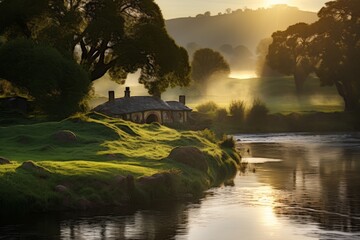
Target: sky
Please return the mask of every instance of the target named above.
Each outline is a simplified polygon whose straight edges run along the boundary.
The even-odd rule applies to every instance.
[[[230,9],[234,10],[241,9],[245,8],[256,9],[260,7],[269,7],[275,4],[285,4],[298,7],[300,9],[309,11],[318,12],[324,4],[330,0],[154,0],[160,7],[162,11],[164,18],[167,19],[182,17],[196,16],[197,14],[207,12],[205,11],[210,11],[212,15],[216,15],[220,12],[224,13],[226,9],[230,8]]]

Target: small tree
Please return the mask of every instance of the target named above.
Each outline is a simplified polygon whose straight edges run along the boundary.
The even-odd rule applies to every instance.
[[[219,108],[217,104],[215,102],[211,101],[204,103],[197,106],[196,105],[196,110],[197,108],[198,112],[203,113],[213,113]]]
[[[191,65],[192,67],[192,71],[191,75],[192,79],[204,89],[206,89],[207,83],[214,74],[219,74],[227,77],[230,73],[230,69],[229,65],[224,58],[220,53],[208,48],[198,50],[194,53],[193,60]]]

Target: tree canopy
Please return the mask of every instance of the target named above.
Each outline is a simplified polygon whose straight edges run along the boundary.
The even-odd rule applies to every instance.
[[[360,70],[358,62],[360,58],[360,1],[356,0],[338,0],[327,2],[318,14],[320,20],[310,25],[300,23],[289,27],[286,31],[273,33],[273,42],[269,48],[268,59],[270,66],[285,74],[298,74],[305,76],[312,72],[316,73],[320,80],[322,85],[335,85],[339,94],[344,100],[346,111],[359,112],[360,108]]]
[[[207,81],[212,75],[217,74],[222,74],[227,75],[230,73],[230,69],[229,65],[221,54],[218,52],[208,48],[198,49],[194,54],[192,64],[192,72],[191,76],[193,80],[199,83],[203,83]]]
[[[25,39],[8,42],[0,47],[0,78],[9,79],[12,85],[25,91],[33,98],[36,105],[39,109],[53,117],[64,117],[72,114],[80,110],[80,103],[88,93],[90,88],[90,81],[87,73],[77,64],[73,61],[65,58],[55,49],[44,45],[40,45]]]
[[[46,43],[59,50],[62,54],[73,58],[86,70],[90,73],[90,80],[95,80],[108,73],[113,80],[123,82],[127,75],[141,69],[140,83],[143,83],[150,93],[155,94],[164,91],[167,87],[176,85],[185,86],[189,83],[190,68],[186,51],[175,43],[166,32],[163,18],[160,9],[153,0],[36,0],[32,1],[26,0],[2,0],[0,4],[0,32],[8,40],[20,37],[30,38],[38,43]]]
[[[272,34],[272,38],[273,40],[268,49],[267,59],[270,67],[278,71],[283,74],[288,75],[294,75],[296,89],[298,93],[302,92],[303,85],[305,81],[309,75],[313,70],[311,66],[309,54],[309,49],[311,41],[309,29],[309,25],[305,23],[299,23],[289,27],[284,31],[278,31]]]

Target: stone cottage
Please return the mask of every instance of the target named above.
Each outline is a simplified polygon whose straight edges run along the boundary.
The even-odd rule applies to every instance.
[[[113,117],[120,118],[138,123],[147,123],[158,122],[162,124],[171,123],[185,123],[188,121],[189,113],[193,110],[185,105],[185,95],[179,95],[179,101],[164,101],[158,97],[146,96],[130,96],[130,88],[126,86],[125,95],[121,98],[115,98],[115,94],[114,91],[109,91],[109,101],[94,108],[93,111],[98,112]]]

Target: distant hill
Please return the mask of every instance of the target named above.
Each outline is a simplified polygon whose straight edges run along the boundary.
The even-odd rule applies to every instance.
[[[316,13],[303,11],[295,7],[291,7],[286,5],[277,5],[271,8],[254,10],[249,9],[232,11],[232,13],[213,16],[209,16],[209,13],[201,14],[195,17],[171,19],[166,21],[166,26],[169,33],[177,42],[180,45],[190,50],[190,55],[195,47],[209,47],[214,49],[218,49],[225,44],[231,45],[234,48],[244,45],[254,54],[255,54],[257,44],[264,38],[269,38],[273,32],[280,30],[284,30],[290,25],[300,22],[312,23],[318,19]]]

